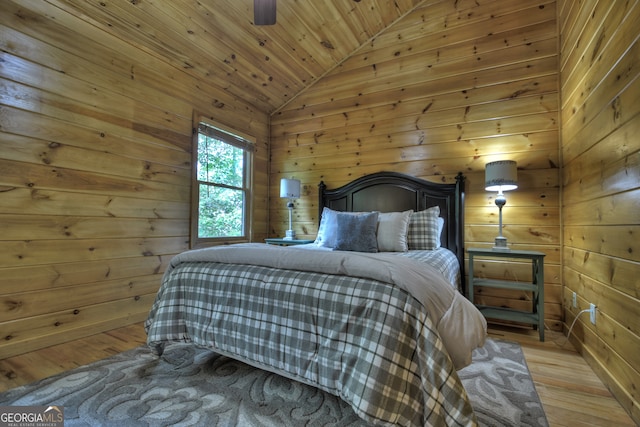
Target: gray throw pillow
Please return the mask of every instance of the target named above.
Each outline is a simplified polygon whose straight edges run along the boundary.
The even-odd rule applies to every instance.
[[[378,212],[372,212],[372,213],[356,215],[345,213],[337,213],[336,219],[337,223],[336,244],[335,249],[345,251],[374,252],[378,252],[377,240],[376,233],[378,217]]]

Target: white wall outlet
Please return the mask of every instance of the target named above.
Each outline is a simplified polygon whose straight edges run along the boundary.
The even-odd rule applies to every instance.
[[[590,304],[590,319],[591,323],[595,325],[596,323],[596,308],[595,304],[591,303]]]
[[[572,295],[572,307],[575,308],[577,307],[577,296],[576,292],[573,292]]]

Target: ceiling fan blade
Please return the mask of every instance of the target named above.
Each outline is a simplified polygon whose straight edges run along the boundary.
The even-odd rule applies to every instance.
[[[254,0],[254,25],[274,25],[276,22],[276,0]]]

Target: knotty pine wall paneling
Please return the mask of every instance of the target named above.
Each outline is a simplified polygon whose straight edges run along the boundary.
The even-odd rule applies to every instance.
[[[170,257],[188,248],[192,118],[193,110],[210,115],[212,119],[258,138],[255,156],[253,232],[258,241],[267,236],[268,116],[217,87],[209,78],[196,79],[137,46],[135,41],[112,36],[109,25],[68,8],[42,1],[28,2],[0,1],[0,263],[0,359],[143,320],[145,319]]]
[[[584,356],[636,422],[640,425],[640,351],[640,247],[638,237],[640,233],[640,127],[640,3],[636,1],[615,1],[595,0],[580,2],[563,0],[558,4],[561,39],[561,66],[563,194],[563,269],[565,326],[573,322],[578,312],[592,303],[597,305],[596,325],[591,324],[588,315],[580,315],[571,337]],[[577,293],[578,307],[573,309],[571,302],[573,292]]]
[[[507,195],[508,202],[504,210],[504,233],[513,248],[545,251],[545,315],[548,328],[560,329],[562,317],[562,294],[560,278],[560,239],[558,89],[558,45],[555,2],[508,0],[483,2],[449,0],[424,3],[383,32],[288,104],[272,115],[271,182],[278,182],[281,177],[294,177],[303,181],[303,196],[296,203],[294,228],[300,237],[314,238],[318,227],[317,186],[322,179],[331,189],[343,185],[357,177],[379,171],[396,171],[439,182],[454,182],[455,175],[461,171],[466,175],[466,246],[491,247],[497,232],[498,210],[494,203],[495,194],[484,191],[484,165],[493,160],[512,159],[518,161],[519,189]],[[513,307],[531,306],[530,296],[522,293],[479,289],[476,299]],[[271,187],[270,232],[273,236],[283,235],[287,227],[287,212],[275,185]],[[500,263],[487,260],[478,271],[489,277],[525,277],[529,269],[522,263]]]

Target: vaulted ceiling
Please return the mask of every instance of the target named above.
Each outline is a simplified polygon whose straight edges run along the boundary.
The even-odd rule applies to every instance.
[[[253,26],[253,0],[47,0],[57,6],[163,59],[186,72],[208,80],[234,95],[253,104],[260,111],[271,113],[284,105],[307,87],[340,64],[363,45],[372,41],[378,34],[426,0],[277,0],[277,24],[272,26]]]

